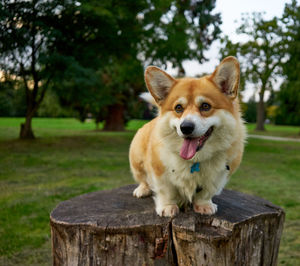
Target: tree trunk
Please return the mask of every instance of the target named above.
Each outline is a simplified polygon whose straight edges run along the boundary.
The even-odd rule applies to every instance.
[[[257,117],[256,130],[261,131],[265,131],[264,123],[265,121],[265,112],[264,99],[264,93],[260,93],[259,96],[259,102],[257,104]]]
[[[180,265],[184,266],[203,265],[212,266],[235,265],[276,265],[284,218],[284,213],[282,209],[263,199],[234,191],[224,190],[220,196],[214,196],[213,201],[219,206],[216,214],[211,216],[196,214],[190,208],[173,218],[161,218],[156,214],[152,197],[138,199],[131,196],[136,185],[130,185],[109,191],[100,191],[82,195],[60,203],[52,212],[50,216],[52,243],[53,265],[70,265],[74,266],[95,265]]]
[[[32,128],[32,116],[30,115],[28,116],[26,116],[26,118],[25,123],[23,123],[21,124],[20,133],[20,139],[34,139],[35,137]]]
[[[125,127],[124,114],[124,106],[121,104],[116,104],[108,107],[107,115],[105,118],[104,130],[107,131],[124,131]]]

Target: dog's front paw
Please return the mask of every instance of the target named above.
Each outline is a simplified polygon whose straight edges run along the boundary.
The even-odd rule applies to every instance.
[[[152,192],[149,188],[149,187],[143,184],[140,184],[133,192],[133,196],[139,198],[150,196],[152,193]]]
[[[173,205],[167,205],[160,210],[157,211],[157,212],[159,216],[168,217],[172,217],[176,216],[179,212],[179,207],[175,204],[171,204]]]
[[[193,206],[194,211],[201,214],[211,215],[215,213],[216,213],[217,209],[217,205],[211,202],[205,202],[207,203],[199,204],[194,203]]]

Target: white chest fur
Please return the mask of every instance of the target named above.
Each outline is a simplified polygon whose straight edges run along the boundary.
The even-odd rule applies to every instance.
[[[180,156],[162,148],[161,151],[160,156],[165,168],[165,173],[155,182],[153,179],[154,190],[164,190],[164,193],[170,193],[172,197],[177,198],[178,204],[183,204],[187,202],[192,202],[193,197],[198,187],[202,189],[201,193],[205,196],[206,193],[209,197],[218,193],[222,190],[226,183],[228,174],[228,170],[226,168],[226,158],[225,153],[218,153],[210,159],[196,163],[199,163],[199,171],[191,171],[191,167],[195,164],[195,162],[183,160]]]

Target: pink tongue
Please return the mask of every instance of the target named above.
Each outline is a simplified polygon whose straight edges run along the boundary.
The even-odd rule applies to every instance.
[[[198,146],[199,140],[199,138],[194,138],[190,139],[184,139],[184,141],[180,151],[180,155],[183,159],[188,160],[192,158],[195,154]]]

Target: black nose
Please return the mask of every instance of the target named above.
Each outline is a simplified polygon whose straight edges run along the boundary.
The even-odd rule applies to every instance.
[[[180,128],[183,134],[188,135],[192,133],[195,127],[194,123],[189,121],[183,121],[180,126]]]

